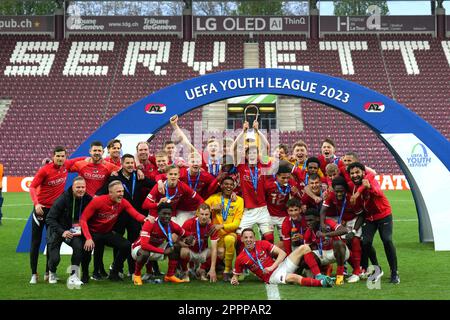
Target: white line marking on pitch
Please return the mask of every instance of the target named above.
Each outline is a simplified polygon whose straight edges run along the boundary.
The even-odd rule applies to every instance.
[[[280,294],[279,293],[278,286],[275,284],[265,284],[268,298],[268,300],[281,300]]]
[[[26,221],[29,219],[25,218],[18,218],[6,217],[1,218],[4,220],[17,220]]]
[[[34,204],[30,203],[25,203],[27,204],[5,204],[1,207],[16,207],[27,206],[31,206]]]

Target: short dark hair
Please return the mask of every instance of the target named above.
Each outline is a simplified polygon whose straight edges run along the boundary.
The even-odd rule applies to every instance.
[[[317,208],[311,207],[307,209],[305,213],[305,216],[311,216],[320,217],[320,213],[318,209],[317,211]]]
[[[293,165],[287,161],[285,160],[280,160],[278,164],[278,169],[276,174],[279,175],[277,174],[287,173],[291,173],[293,168]]]
[[[172,165],[167,165],[165,168],[165,173],[167,173],[171,170],[174,169],[178,169],[180,172],[180,168],[174,164],[170,164]]]
[[[309,157],[306,162],[306,168],[309,164],[310,163],[317,163],[320,169],[320,162],[318,158],[316,157]]]
[[[316,173],[312,173],[314,174],[309,175],[309,180],[308,178],[309,182],[311,180],[315,180],[319,179],[320,181],[320,176]]]
[[[290,199],[289,199],[286,204],[287,209],[288,208],[292,207],[296,207],[301,208],[301,203],[299,199],[294,197]]]
[[[118,139],[113,139],[109,141],[107,145],[107,148],[110,149],[115,143],[119,143],[121,148],[122,148],[122,144],[120,140]]]
[[[171,140],[166,140],[165,142],[164,140],[163,147],[164,149],[167,145],[172,144],[176,144]]]
[[[325,142],[330,144],[331,145],[335,148],[335,144],[333,140],[330,138],[325,138],[322,142],[322,146],[324,142],[325,144]]]
[[[344,186],[344,187],[347,191],[349,188],[349,187],[345,178],[341,176],[338,176],[332,180],[332,185],[333,189],[338,185]]]
[[[225,176],[227,177],[223,178],[220,184],[222,185],[223,184],[225,180],[231,180],[233,183],[234,185],[235,181],[233,178],[234,177],[229,176]]]
[[[279,148],[277,149],[283,149],[286,154],[288,154],[289,150],[288,146],[285,144],[278,144],[275,148],[275,149]]]
[[[350,164],[349,164],[347,168],[347,172],[350,173],[351,169],[355,168],[355,167],[360,169],[365,172],[365,167],[362,163],[358,162],[354,162]]]
[[[243,233],[246,232],[252,232],[255,236],[255,233],[253,229],[251,228],[246,228],[242,230],[241,235],[245,234]]]
[[[97,140],[98,141],[95,141],[91,142],[90,147],[91,148],[94,146],[99,146],[103,148],[103,146],[102,142]]]
[[[171,203],[166,202],[162,202],[158,204],[157,208],[157,212],[159,212],[163,210],[164,209],[168,209],[172,210],[172,206]]]
[[[121,158],[121,159],[123,163],[125,159],[128,158],[132,158],[134,161],[134,156],[130,154],[124,154]]]
[[[67,155],[67,149],[66,151],[65,147],[61,146],[56,146],[53,150],[53,155],[54,155],[58,152],[65,152]]]

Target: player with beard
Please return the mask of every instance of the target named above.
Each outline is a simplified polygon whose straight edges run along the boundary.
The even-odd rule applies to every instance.
[[[46,217],[51,207],[57,198],[64,192],[64,188],[67,178],[69,168],[76,162],[85,158],[76,158],[67,160],[67,152],[65,148],[61,146],[56,146],[53,151],[53,157],[51,162],[41,167],[36,174],[30,186],[30,196],[34,205],[32,213],[32,227],[30,253],[30,263],[32,274],[30,284],[36,284],[38,280],[37,268],[39,255],[39,248],[41,244],[42,234],[43,230],[46,225]],[[44,277],[44,282],[49,279],[48,257],[47,255],[46,273]]]
[[[145,217],[133,208],[133,207],[124,197],[124,187],[120,181],[113,181],[108,185],[109,194],[96,197],[90,202],[81,215],[80,222],[82,233],[86,239],[84,246],[85,250],[90,252],[98,245],[106,245],[118,249],[110,270],[109,279],[113,281],[120,281],[118,266],[121,266],[129,253],[131,243],[118,234],[113,231],[114,226],[118,219],[120,214],[124,214],[124,211],[137,221],[143,224]]]
[[[244,269],[249,269],[259,278],[267,284],[284,284],[288,283],[297,284],[302,286],[329,287],[333,286],[332,278],[324,276],[321,280],[308,278],[303,277],[295,273],[299,265],[301,260],[304,255],[311,252],[309,246],[303,245],[294,250],[289,256],[281,249],[269,242],[264,240],[256,240],[254,230],[248,227],[242,231],[242,239],[244,248],[236,259],[231,282],[232,285],[239,285],[238,276],[243,273]]]
[[[86,190],[89,195],[93,197],[100,188],[104,185],[111,174],[113,172],[119,171],[121,168],[109,162],[107,162],[102,158],[103,152],[103,147],[101,141],[95,141],[91,143],[89,152],[90,158],[84,160],[78,161],[70,168],[70,172],[76,172],[85,179],[86,183]]]
[[[367,178],[364,164],[356,162],[349,165],[347,170],[355,186],[364,188],[362,192],[359,196],[362,200],[365,213],[365,222],[362,228],[362,244],[363,248],[362,255],[362,265],[367,265],[368,254],[371,249],[375,233],[379,231],[381,240],[382,240],[385,252],[391,271],[391,277],[390,282],[396,284],[400,284],[400,278],[398,274],[396,250],[392,239],[393,225],[392,210],[389,202],[375,179],[371,180]],[[381,272],[380,277],[384,274]]]

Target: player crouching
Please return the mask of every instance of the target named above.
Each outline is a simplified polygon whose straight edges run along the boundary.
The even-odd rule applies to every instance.
[[[321,280],[303,277],[295,273],[303,256],[311,251],[308,245],[303,245],[295,249],[289,256],[281,249],[265,240],[256,240],[254,231],[250,228],[247,228],[242,231],[241,235],[244,248],[236,259],[235,267],[231,281],[232,285],[239,285],[238,276],[243,273],[244,268],[248,268],[259,278],[268,284],[282,284],[291,283],[303,286],[328,287],[333,285],[333,279],[325,276]],[[273,257],[277,257],[275,261]]]
[[[217,232],[210,220],[211,212],[209,205],[202,203],[197,210],[196,216],[186,221],[183,225],[183,229],[195,235],[195,242],[189,246],[181,248],[180,254],[181,260],[182,270],[184,274],[183,280],[189,283],[188,262],[194,263],[195,267],[195,272],[203,281],[207,281],[206,270],[209,269],[208,275],[211,282],[217,282],[216,270],[217,250],[217,244],[219,237]],[[211,248],[208,247],[208,237],[211,241]]]
[[[169,259],[167,273],[163,280],[167,282],[181,283],[185,281],[176,277],[175,272],[180,255],[180,244],[178,240],[183,241],[188,245],[193,243],[194,239],[193,235],[182,228],[171,220],[172,208],[171,203],[163,202],[157,206],[158,218],[155,220],[150,220],[145,222],[142,228],[139,239],[132,245],[131,252],[133,259],[136,260],[135,271],[133,277],[133,281],[135,285],[142,285],[141,270],[148,260],[153,261],[163,260],[167,255]]]
[[[318,210],[314,208],[310,208],[306,210],[305,216],[308,227],[308,229],[305,233],[304,242],[312,248],[315,256],[315,260],[320,263],[320,266],[325,266],[336,262],[337,264],[336,285],[342,285],[344,282],[344,264],[349,258],[350,252],[345,243],[339,238],[348,232],[347,228],[337,223],[331,219],[324,219],[324,225],[326,226],[326,230],[322,231],[320,229],[320,215]],[[308,265],[315,276],[320,275],[320,269],[315,265],[311,265],[311,259],[305,256],[305,261]]]

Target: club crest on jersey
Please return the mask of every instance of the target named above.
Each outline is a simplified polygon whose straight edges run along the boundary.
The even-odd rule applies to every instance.
[[[381,102],[369,102],[364,104],[364,108],[365,112],[380,113],[384,111],[385,109],[385,105]]]
[[[145,106],[145,112],[148,114],[162,114],[166,112],[166,105],[162,104],[154,103],[150,103]]]

